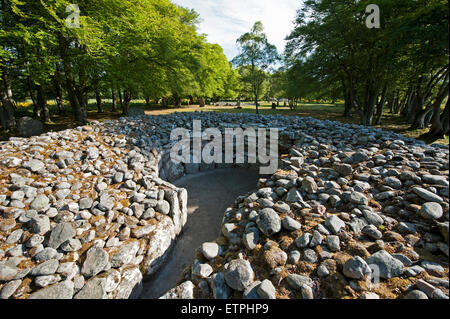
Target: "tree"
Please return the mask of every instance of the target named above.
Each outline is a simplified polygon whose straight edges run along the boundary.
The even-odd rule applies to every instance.
[[[197,29],[198,15],[195,11],[175,5],[168,0],[142,0],[138,1],[106,0],[79,1],[80,26],[74,28],[66,23],[66,9],[72,2],[68,0],[32,1],[10,0],[0,0],[1,7],[0,16],[0,74],[1,122],[4,127],[15,127],[13,96],[21,98],[31,97],[34,106],[35,116],[45,121],[49,119],[47,99],[56,98],[59,111],[63,111],[63,99],[66,95],[74,115],[75,123],[83,125],[87,122],[88,97],[96,97],[98,111],[102,112],[102,96],[113,96],[113,108],[116,108],[116,95],[120,98],[122,113],[127,116],[132,98],[159,99],[166,101],[171,97],[178,105],[183,97],[192,96],[210,98],[225,93],[224,87],[232,69],[220,46],[207,43],[205,36],[199,34]],[[14,92],[10,89],[13,82]]]
[[[2,44],[0,47],[0,100],[1,104],[0,113],[0,124],[5,129],[10,129],[15,127],[16,123],[14,115],[15,107],[10,84],[9,75],[11,67],[11,59],[13,54],[9,48],[9,46],[13,41],[10,30],[13,24],[13,15],[9,3],[5,0],[1,0],[0,3],[1,7],[0,14],[0,37]]]
[[[250,83],[256,108],[256,113],[259,114],[258,101],[260,96],[261,96],[263,83],[267,79],[267,75],[266,71],[279,59],[276,47],[268,42],[262,23],[258,21],[255,23],[250,32],[244,34],[236,41],[239,46],[240,54],[233,59],[232,63],[237,66],[248,68],[248,75],[242,77],[243,81]]]
[[[269,98],[273,98],[277,99],[277,106],[279,106],[279,99],[288,97],[287,96],[286,90],[287,86],[287,76],[286,72],[282,67],[278,70],[270,75],[269,83],[270,83],[268,94],[271,97]]]
[[[200,54],[200,66],[196,74],[196,78],[199,84],[197,95],[202,99],[205,97],[210,98],[214,96],[223,96],[225,92],[225,84],[232,69],[231,65],[226,58],[221,47],[216,44],[206,44],[203,45],[203,49]]]
[[[242,82],[238,70],[234,69],[231,67],[227,75],[224,83],[222,95],[220,96],[221,98],[232,99],[240,99],[240,94]]]
[[[287,37],[286,59],[292,79],[310,78],[310,85],[306,85],[302,88],[315,95],[326,94],[335,97],[340,95],[335,93],[340,91],[345,100],[345,116],[350,116],[353,110],[357,112],[363,125],[377,125],[381,123],[383,110],[387,104],[394,113],[402,113],[414,128],[426,128],[432,121],[437,131],[445,130],[446,126],[440,124],[446,116],[446,109],[441,113],[441,107],[448,95],[447,83],[449,51],[448,42],[448,2],[441,0],[420,0],[416,1],[402,0],[381,0],[377,3],[382,10],[382,21],[380,29],[368,29],[365,24],[366,15],[365,8],[372,2],[368,0],[354,1],[331,0],[307,0],[297,14],[295,30]],[[307,71],[308,75],[300,74]]]

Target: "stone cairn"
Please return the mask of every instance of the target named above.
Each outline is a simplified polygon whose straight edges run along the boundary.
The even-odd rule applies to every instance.
[[[174,142],[170,140],[170,132],[177,127],[192,128],[193,119],[201,120],[203,128],[252,127],[280,128],[280,168],[274,175],[259,180],[257,192],[240,197],[225,213],[221,232],[215,242],[205,243],[197,249],[195,262],[184,270],[177,286],[160,298],[245,298],[249,299],[336,298],[448,298],[449,147],[440,145],[430,145],[390,132],[360,126],[307,118],[211,113],[178,113],[158,117],[139,115],[31,138],[12,138],[0,145],[0,298],[138,298],[141,292],[143,279],[153,274],[161,267],[187,220],[187,191],[169,184],[186,174],[215,168],[245,166],[249,164],[174,164],[167,155]]]

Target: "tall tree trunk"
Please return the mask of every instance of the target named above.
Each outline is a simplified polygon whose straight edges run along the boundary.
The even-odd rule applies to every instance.
[[[125,89],[123,93],[123,98],[122,111],[124,116],[128,116],[129,114],[129,106],[132,99],[131,90],[129,89]]]
[[[441,116],[441,121],[442,129],[441,134],[442,136],[447,135],[447,136],[449,135],[450,117],[449,113],[450,105],[450,99],[448,99],[447,102],[445,109]]]
[[[145,99],[146,103],[146,106],[149,107],[150,105],[150,97],[146,97]]]
[[[66,79],[66,87],[69,101],[74,114],[75,121],[79,124],[83,125],[86,123],[86,119],[83,117],[83,113],[81,109],[82,107],[78,99],[74,85],[73,81],[69,80],[71,79]]]
[[[97,108],[97,112],[99,113],[103,113],[102,104],[102,98],[100,90],[100,80],[98,76],[96,76],[93,82],[93,87],[95,91],[96,102]],[[87,97],[87,93],[86,91],[86,95]]]
[[[361,115],[361,124],[365,126],[369,126],[372,125],[373,117],[375,109],[375,107],[378,97],[378,90],[377,86],[374,82],[373,80],[369,80],[366,85],[365,100],[363,111]]]
[[[56,65],[56,70],[54,80],[54,85],[56,101],[57,106],[59,115],[60,114],[64,114],[65,112],[63,102],[63,93],[61,77],[61,72],[59,64]]]
[[[448,122],[447,124],[447,129],[446,133],[444,129],[445,123],[449,121],[448,120],[449,110],[450,99],[447,99],[447,102],[444,110],[441,115],[440,110],[440,108],[436,107],[435,111],[435,115],[433,117],[432,122],[432,126],[430,132],[431,135],[436,136],[443,136],[444,134],[448,134]]]
[[[84,104],[84,108],[85,116],[87,116],[87,111],[89,104],[89,100],[87,87],[86,87],[80,92],[82,92],[81,95],[82,93]]]
[[[429,133],[425,135],[433,137],[439,136],[440,138],[443,133],[443,124],[441,120],[442,117],[445,117],[446,111],[448,114],[449,101],[448,97],[449,95],[449,91],[448,74],[447,77],[443,85],[442,85],[434,103],[427,108],[431,110],[432,114],[431,113],[430,121],[432,126]],[[446,107],[444,111],[441,116],[441,105],[447,97],[447,102]],[[425,126],[428,126],[427,120],[425,118]]]
[[[420,137],[429,139],[433,141],[442,138],[446,135],[449,135],[449,117],[450,99],[448,99],[444,110],[441,114],[439,110],[435,110],[439,116],[433,114],[431,125],[432,125],[430,131]]]
[[[345,82],[346,81],[342,80],[343,86],[345,90],[345,100],[344,117],[350,118],[352,113],[352,111],[355,105],[355,90],[353,78],[349,75],[349,83],[348,88],[345,84]]]
[[[88,98],[87,93],[84,88],[80,87],[80,85],[77,85],[76,88],[76,92],[81,108],[82,115],[85,119],[87,116]]]
[[[255,89],[254,97],[255,95],[255,100],[254,98],[256,109],[256,114],[260,115],[259,114],[259,107],[258,98],[258,94],[256,90]]]
[[[394,99],[394,94],[390,94],[392,95],[388,95],[386,102],[387,104],[388,112],[391,114],[393,114],[393,109],[394,103],[395,97]]]
[[[396,114],[400,114],[408,118],[412,112],[413,107],[415,103],[417,97],[416,93],[417,87],[413,86],[415,87],[412,87],[408,90],[399,106],[399,108],[396,113]]]
[[[344,117],[348,117],[347,118],[351,117],[351,113],[353,106],[353,101],[352,96],[350,92],[350,89],[347,89],[346,93],[345,91],[345,100],[344,113]]]
[[[256,76],[256,67],[253,61],[252,60],[251,68],[252,82],[254,98],[256,110],[256,113],[258,116],[259,112],[259,108],[258,99],[259,93]]]
[[[392,109],[391,113],[393,114],[397,114],[397,112],[400,100],[400,93],[398,90],[397,92],[393,99],[392,104]]]
[[[435,110],[432,107],[432,110],[428,113],[425,115],[424,122],[424,126],[425,128],[430,126],[432,119],[434,115]],[[440,114],[440,110],[438,110],[438,114]]]
[[[87,112],[89,104],[89,100],[88,93],[89,95],[88,78],[87,73],[85,68],[83,64],[80,64],[79,68],[78,69],[78,88],[77,92],[79,96],[79,99],[82,106],[82,111],[85,118],[87,118]],[[77,47],[81,50],[82,50],[82,46],[77,43]]]
[[[122,110],[123,108],[123,97],[121,88],[119,88],[119,103]]]
[[[381,123],[381,122],[383,111],[384,106],[386,102],[387,88],[387,86],[385,85],[382,92],[380,100],[377,105],[376,116],[374,123],[374,125],[380,125]]]
[[[34,119],[40,119],[42,115],[42,103],[41,105],[38,101],[37,92],[37,87],[38,86],[34,85],[34,88],[31,90],[30,95],[32,99],[33,103],[33,115]]]
[[[415,124],[413,123],[418,122],[422,120],[418,118],[424,117],[426,113],[426,110],[424,110],[425,100],[423,94],[419,91],[421,90],[417,90],[417,91],[409,102],[408,105],[407,109],[406,114],[405,113],[408,123]],[[423,127],[424,124],[420,124],[422,125],[418,125]]]
[[[161,100],[161,104],[162,108],[168,108],[169,106],[169,99],[167,97],[163,97]]]
[[[113,87],[112,89],[112,112],[116,112],[117,110],[117,102],[116,93]]]
[[[5,88],[7,98],[12,104],[15,109],[16,107],[16,105],[12,95],[12,91],[10,82],[7,72],[6,74],[7,70],[8,69],[4,68],[2,75],[3,84]]]
[[[449,89],[448,74],[444,81],[433,103],[428,105],[423,111],[421,107],[420,110],[418,110],[411,127],[411,129],[423,129],[427,127],[430,121],[436,122],[436,125],[439,120],[440,114],[440,108],[442,104],[449,94]]]
[[[200,108],[204,108],[205,106],[205,99],[206,98],[203,97],[199,98],[199,104]]]
[[[97,109],[98,113],[103,113],[102,104],[102,99],[100,91],[97,89],[95,93],[96,95],[96,99]]]
[[[404,96],[402,99],[400,92],[398,93],[396,101],[394,105],[394,114],[403,114],[403,111],[405,107],[407,100],[408,100],[411,93],[409,88],[407,92],[406,91]]]
[[[37,102],[38,108],[40,111],[40,116],[41,120],[45,123],[50,121],[50,116],[45,93],[43,88],[42,85],[37,85],[36,89],[37,93]]]
[[[2,106],[0,110],[0,120],[1,124],[4,129],[11,129],[16,126],[16,122],[14,114],[15,110],[14,101],[13,101],[10,87],[6,67],[3,67],[1,71],[2,74],[0,80],[0,101],[2,102]]]
[[[84,107],[77,94],[77,87],[73,76],[73,72],[71,64],[69,59],[68,52],[68,45],[67,41],[61,33],[59,39],[60,41],[59,46],[61,58],[62,58],[64,71],[66,79],[66,87],[68,96],[74,115],[75,120],[78,124],[85,125],[87,122],[86,115]]]
[[[180,107],[181,105],[181,100],[180,96],[176,93],[174,93],[173,96],[174,104],[176,107]]]
[[[27,76],[27,88],[29,92],[29,95],[32,101],[33,111],[33,117],[36,119],[40,118],[40,111],[37,104],[37,100],[35,86],[32,81],[30,76]]]

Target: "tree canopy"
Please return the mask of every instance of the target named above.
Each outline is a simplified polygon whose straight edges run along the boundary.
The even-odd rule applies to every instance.
[[[264,32],[264,28],[262,23],[259,21],[255,23],[250,32],[244,34],[236,41],[239,47],[240,53],[233,59],[232,63],[239,67],[243,67],[241,74],[244,82],[249,84],[253,95],[256,107],[256,111],[258,114],[258,101],[263,91],[263,86],[264,82],[267,78],[266,72],[276,63],[279,58],[276,47],[268,42],[267,36]]]
[[[307,0],[298,12],[293,32],[287,37],[286,57],[289,78],[288,92],[304,97],[310,94],[325,95],[334,98],[338,96],[345,99],[345,115],[349,117],[352,111],[356,111],[360,116],[361,124],[367,125],[380,124],[383,108],[387,105],[393,113],[401,113],[407,117],[413,128],[425,128],[432,122],[433,128],[431,134],[437,136],[448,134],[448,105],[442,113],[441,106],[448,96],[449,51],[448,10],[448,2],[441,0],[400,0],[396,1],[384,0],[376,2],[381,11],[380,28],[368,28],[365,22],[367,18],[366,9],[372,1],[314,0]]]
[[[66,21],[71,10],[70,1],[62,0],[39,1],[1,0],[0,65],[2,101],[2,122],[5,127],[13,126],[12,118],[15,97],[29,96],[35,107],[35,116],[48,121],[47,98],[56,98],[57,102],[63,100],[62,94],[66,94],[78,123],[86,124],[86,109],[89,95],[95,94],[99,98],[106,94],[114,96],[118,93],[122,101],[123,114],[127,114],[131,98],[160,99],[172,99],[178,104],[182,97],[209,98],[231,93],[228,82],[235,74],[220,45],[208,43],[204,35],[197,33],[198,15],[195,11],[173,4],[168,0],[141,0],[137,1],[107,0],[78,1],[80,24],[75,27]],[[11,81],[26,83],[11,90]]]
[[[132,99],[143,99],[164,105],[196,102],[202,107],[211,100],[228,99],[252,99],[259,111],[259,100],[263,98],[290,98],[291,104],[301,99],[345,100],[345,117],[358,116],[362,125],[380,125],[384,110],[404,116],[414,130],[431,127],[430,138],[437,138],[449,133],[449,51],[448,0],[379,0],[377,4],[381,13],[379,28],[371,28],[367,26],[369,0],[350,1],[344,0],[305,0],[297,12],[293,30],[286,38],[287,44],[282,60],[275,46],[269,43],[262,22],[256,22],[251,29],[236,40],[240,53],[229,63],[220,45],[208,43],[205,35],[198,32],[199,15],[193,10],[174,4],[169,0],[80,0],[75,7],[69,0],[0,0],[0,126],[7,129],[15,127],[16,101],[32,100],[34,117],[46,122],[51,120],[47,100],[55,100],[59,112],[65,112],[64,101],[69,101],[76,123],[86,124],[89,98],[96,98],[98,111],[102,113],[102,99],[111,97],[114,111],[119,99],[123,115],[127,115]]]

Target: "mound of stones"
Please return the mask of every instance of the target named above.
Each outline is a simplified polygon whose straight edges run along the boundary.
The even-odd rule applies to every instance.
[[[225,213],[221,232],[214,242],[204,243],[197,249],[195,263],[186,269],[177,286],[161,298],[218,298],[272,299],[353,298],[369,299],[388,298],[422,298],[447,299],[449,294],[448,286],[449,236],[449,151],[448,146],[436,145],[429,146],[390,132],[332,122],[301,118],[289,119],[287,123],[274,116],[263,124],[275,123],[286,128],[282,135],[283,143],[292,145],[288,153],[281,155],[282,167],[269,178],[260,179],[257,192],[240,197]]]
[[[196,250],[196,260],[181,276],[178,285],[161,298],[280,298],[448,298],[448,223],[449,217],[448,146],[428,145],[393,133],[364,127],[308,118],[211,113],[183,113],[156,117],[140,115],[31,138],[12,138],[0,145],[0,298],[134,298],[140,295],[143,278],[154,274],[162,265],[187,219],[187,192],[170,184],[185,174],[221,167],[238,166],[243,164],[174,164],[168,154],[174,142],[170,140],[170,132],[177,127],[192,129],[192,120],[201,120],[203,128],[280,128],[280,168],[273,176],[260,179],[257,192],[240,197],[225,213],[221,232],[215,242],[205,243]]]
[[[124,135],[106,133],[100,124],[56,133],[50,133],[29,139],[13,138],[8,142],[1,144],[0,167],[0,298],[90,298],[132,298],[140,296],[143,277],[152,275],[163,263],[169,249],[187,221],[187,193],[185,189],[179,189],[158,177],[160,156],[154,148],[147,151],[129,144]]]

